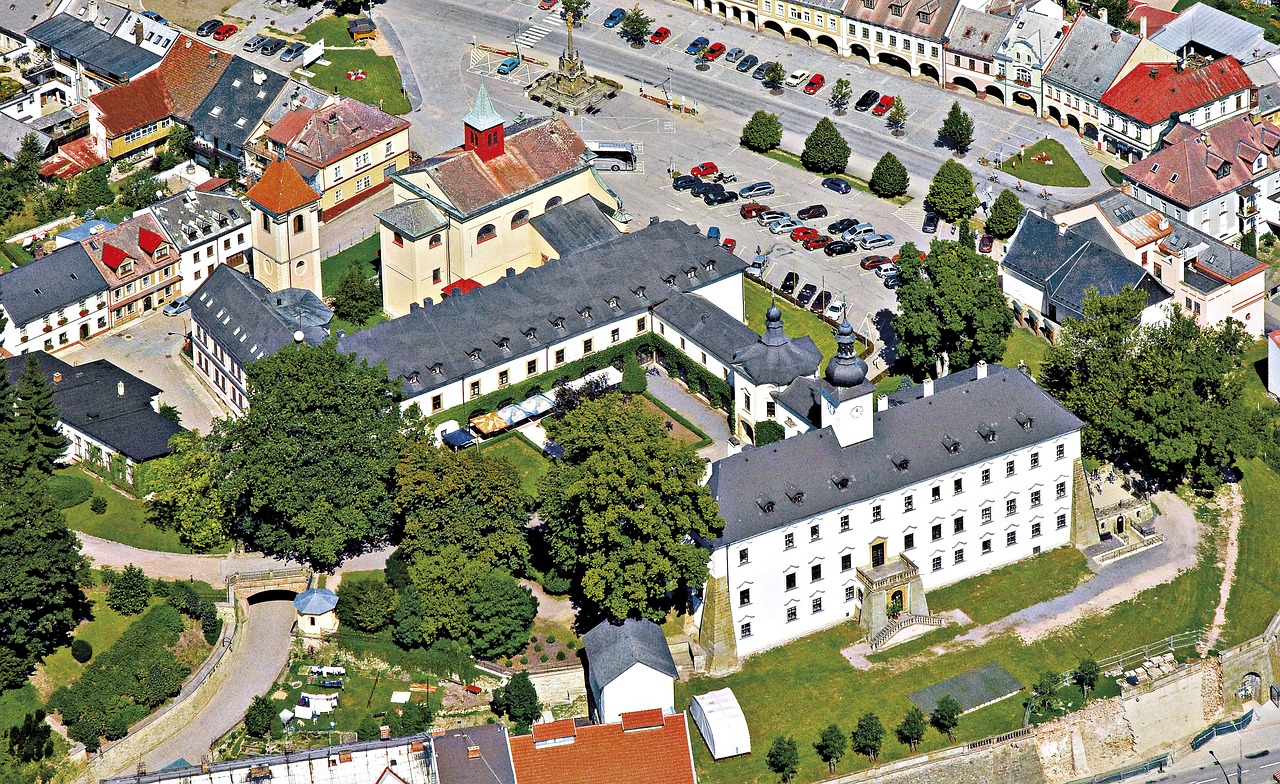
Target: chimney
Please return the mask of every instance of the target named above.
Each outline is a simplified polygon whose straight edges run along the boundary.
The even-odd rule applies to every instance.
[[[1153,66],[1149,71],[1149,77],[1153,79],[1157,78],[1159,74],[1159,70]]]
[[[979,360],[976,366],[976,379],[980,380],[987,378],[987,364],[985,360]]]
[[[926,398],[932,396],[934,391],[934,380],[931,378],[925,378],[922,383],[922,397]]]
[[[62,375],[61,372],[54,372],[52,378],[55,384],[59,383],[62,379]]]
[[[516,274],[515,268],[511,267],[508,267],[505,272],[505,277],[514,277]]]
[[[98,14],[98,5],[97,0],[88,0],[84,20],[91,23],[95,22]]]
[[[1106,24],[1108,23],[1108,12],[1106,8],[1098,8],[1098,16],[1099,20]],[[1115,31],[1113,31],[1113,43],[1115,40]]]
[[[133,32],[134,32],[135,44],[139,46],[142,44],[144,35],[144,28],[142,23],[140,20],[136,20]]]
[[[418,311],[420,305],[416,302],[409,302],[409,308],[410,312]]]
[[[425,309],[431,307],[433,303],[433,298],[428,297],[423,299],[422,303],[422,307]]]
[[[1066,223],[1062,223],[1058,225],[1058,232],[1059,236],[1064,236],[1067,231],[1068,227]]]
[[[1169,221],[1167,217],[1162,216],[1158,223],[1158,227],[1161,231],[1165,231],[1169,229],[1170,225]]]
[[[123,381],[119,381],[117,385],[117,395],[123,397],[125,394],[125,385]]]
[[[1145,15],[1139,18],[1139,36],[1142,40],[1147,38],[1147,19]]]
[[[336,113],[333,113],[327,118],[326,123],[328,132],[331,137],[336,137],[340,120]]]
[[[261,86],[266,81],[266,75],[263,70],[256,68],[253,71],[253,81],[255,85]]]
[[[218,55],[216,50],[211,49],[209,52],[209,63],[208,63],[210,67],[216,67],[218,60]]]
[[[467,759],[481,759],[481,751],[479,746],[468,746],[467,751]]]
[[[1121,36],[1121,32],[1117,29],[1113,29],[1110,35],[1110,39],[1112,43],[1119,43]]]
[[[887,394],[879,394],[877,397],[876,411],[886,411],[889,407],[889,398]]]

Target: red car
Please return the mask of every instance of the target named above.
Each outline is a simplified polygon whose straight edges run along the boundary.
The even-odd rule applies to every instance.
[[[653,44],[662,44],[671,36],[671,32],[669,28],[663,27],[659,27],[649,38],[649,42]],[[551,2],[553,6],[556,0],[544,0],[544,2]]]
[[[809,238],[803,241],[803,247],[807,250],[813,251],[823,249],[834,240],[828,235],[817,235]]]
[[[758,218],[760,214],[771,209],[766,205],[761,204],[757,202],[750,202],[740,207],[740,215],[743,219],[754,220]]]
[[[818,230],[812,227],[805,226],[801,226],[792,230],[790,237],[792,241],[800,242],[819,235]]]
[[[891,109],[896,101],[896,97],[889,95],[883,95],[872,111],[873,115],[878,116],[883,116]]]
[[[716,42],[711,44],[705,53],[703,59],[708,62],[713,61],[722,56],[726,51],[726,46],[722,43]]]
[[[721,247],[731,253],[735,252],[737,244],[736,239],[731,238],[727,238],[723,240]]]
[[[219,28],[213,35],[214,40],[223,41],[230,37],[238,32],[238,27],[233,24],[226,24]]]
[[[713,162],[708,161],[700,164],[692,168],[690,172],[692,176],[702,177],[714,175],[719,172],[718,166]]]
[[[554,8],[558,1],[559,0],[542,0],[537,7],[541,10],[550,10]]]
[[[865,270],[871,270],[889,265],[893,263],[893,259],[887,256],[881,255],[875,255],[864,258],[860,263],[861,268]]]
[[[825,77],[821,74],[814,74],[810,79],[803,89],[803,92],[810,95],[816,94],[825,84]]]

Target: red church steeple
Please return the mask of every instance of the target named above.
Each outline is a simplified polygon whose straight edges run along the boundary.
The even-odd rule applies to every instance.
[[[463,117],[464,127],[464,150],[474,151],[481,160],[486,162],[504,154],[504,120],[494,109],[485,85],[481,82],[474,102],[469,112]]]

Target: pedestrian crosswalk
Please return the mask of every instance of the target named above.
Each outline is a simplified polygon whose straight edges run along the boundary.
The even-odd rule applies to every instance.
[[[533,25],[522,32],[516,39],[517,43],[524,46],[533,46],[552,31],[540,25]]]

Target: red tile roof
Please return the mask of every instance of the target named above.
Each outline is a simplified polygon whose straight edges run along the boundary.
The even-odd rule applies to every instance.
[[[174,42],[156,70],[163,80],[168,90],[174,116],[188,122],[195,110],[209,93],[231,62],[232,56],[184,34]]]
[[[620,719],[624,731],[664,726],[664,715],[661,709],[651,709],[622,713]]]
[[[453,290],[458,288],[458,294],[461,295],[482,287],[482,285],[473,279],[469,278],[461,278],[440,288],[444,296],[449,296],[453,295]]]
[[[570,718],[537,725],[532,728],[532,737],[535,744],[550,740],[574,737],[577,733],[574,720]]]
[[[268,139],[286,145],[305,128],[307,123],[317,110],[312,108],[301,107],[288,112],[277,121],[265,134]]]
[[[121,264],[130,259],[129,253],[111,244],[107,243],[103,245],[102,260],[112,271],[118,270]]]
[[[94,138],[86,136],[62,145],[54,155],[44,161],[40,170],[41,176],[69,179],[78,174],[104,163],[108,160],[99,153]]]
[[[213,192],[218,191],[228,184],[231,180],[224,178],[213,177],[194,187],[196,191],[205,192]]]
[[[1236,117],[1203,132],[1185,123],[1174,128],[1166,138],[1167,147],[1122,170],[1124,178],[1186,209],[1205,203],[1223,194],[1232,192],[1258,178],[1268,176],[1280,167],[1280,128],[1266,121],[1255,124],[1245,117]],[[1251,163],[1261,151],[1267,153],[1266,164],[1260,172],[1253,173]],[[1218,178],[1216,170],[1224,163],[1230,164],[1229,172]]]
[[[343,158],[380,141],[408,127],[408,121],[385,112],[377,107],[345,97],[316,109],[298,108],[285,115],[265,134],[270,141],[285,146],[289,155],[320,167]]]
[[[135,280],[178,260],[171,248],[164,258],[156,259],[155,254],[160,247],[171,244],[162,227],[151,213],[145,212],[123,222],[118,226],[81,242],[82,247],[107,280]],[[120,265],[129,258],[135,261],[133,268],[123,276],[119,274]]]
[[[138,242],[139,247],[149,255],[154,255],[157,248],[169,241],[164,237],[146,228],[139,229]]]
[[[1271,332],[1268,336],[1273,343],[1280,347],[1280,329],[1275,331]]]
[[[248,191],[246,195],[253,202],[270,212],[279,215],[319,200],[321,195],[308,185],[292,164],[281,160],[274,160],[268,166],[258,181]]]
[[[172,114],[172,105],[165,83],[155,70],[131,81],[108,89],[90,97],[89,101],[100,113],[100,121],[109,139],[123,135],[129,131],[158,122]]]
[[[1140,0],[1129,0],[1130,11],[1126,18],[1136,23],[1144,17],[1147,21],[1147,36],[1153,35],[1164,26],[1178,17],[1179,13],[1158,8]]]
[[[646,729],[623,730],[630,714],[623,714],[623,724],[577,726],[573,741],[537,747],[534,735],[512,737],[509,742],[517,780],[522,784],[696,784],[685,713],[665,717],[662,726]]]
[[[1174,113],[1185,113],[1251,87],[1251,80],[1237,60],[1231,56],[1220,58],[1201,68],[1179,70],[1175,63],[1142,63],[1102,94],[1102,103],[1149,126],[1165,121]]]

